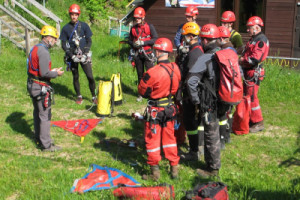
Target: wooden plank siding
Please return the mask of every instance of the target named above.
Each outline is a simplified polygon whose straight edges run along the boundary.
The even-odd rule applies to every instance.
[[[292,57],[293,53],[295,24],[294,23],[295,16],[297,9],[297,4],[300,0],[266,0],[266,6],[264,15],[266,19],[263,19],[265,23],[264,31],[270,42],[270,51],[269,55],[274,56],[283,56]],[[165,0],[145,0],[143,6],[146,11],[146,22],[153,24],[158,32],[158,37],[167,37],[173,42],[175,34],[179,25],[186,22],[185,14],[185,8],[169,8],[165,7]],[[218,15],[220,4],[220,0],[216,0],[215,8],[199,8],[199,14],[197,17],[197,23],[201,26],[208,23],[218,24],[219,26]],[[250,39],[247,33],[242,33],[244,44]]]
[[[159,37],[167,37],[173,42],[175,35],[179,25],[186,22],[185,13],[185,8],[169,8],[165,7],[165,0],[161,0],[153,1],[145,1],[143,6],[146,10],[146,19],[145,17],[146,22],[150,23],[154,25]],[[206,9],[202,8],[203,9],[199,8],[199,14],[197,17],[197,23],[201,26],[208,23],[217,23],[216,18],[217,12],[215,8],[210,8]]]
[[[266,5],[265,33],[268,38],[270,42],[270,50],[269,55],[274,56],[282,56],[291,57],[293,53],[293,44],[294,24],[294,20],[296,4],[296,0],[267,0]]]

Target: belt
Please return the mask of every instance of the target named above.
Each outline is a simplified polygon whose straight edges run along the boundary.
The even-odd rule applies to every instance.
[[[167,106],[173,103],[174,103],[174,98],[173,96],[170,98],[167,97],[163,98],[154,100],[150,99],[148,101],[148,105],[153,106],[160,107]]]
[[[28,79],[40,85],[49,87],[50,86],[50,82],[46,81],[42,81],[34,78],[30,78]]]

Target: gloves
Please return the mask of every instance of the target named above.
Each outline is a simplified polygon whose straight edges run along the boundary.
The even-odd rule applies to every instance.
[[[83,63],[85,63],[87,61],[87,57],[84,53],[84,55],[82,55],[80,62]]]
[[[179,45],[179,52],[185,54],[189,52],[189,48],[185,47],[181,45],[180,47]]]
[[[144,42],[140,40],[138,40],[134,43],[134,47],[138,48],[139,47],[143,46],[144,44]]]
[[[75,55],[73,55],[72,58],[73,62],[78,63],[82,61]]]

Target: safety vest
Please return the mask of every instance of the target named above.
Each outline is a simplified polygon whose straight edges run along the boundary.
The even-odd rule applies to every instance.
[[[132,28],[131,33],[132,31],[132,35],[134,38],[134,42],[138,40],[139,38],[142,41],[148,41],[152,39],[151,35],[150,26],[149,27],[148,23],[146,23],[142,25],[137,25],[133,27]],[[149,46],[143,46],[143,47],[145,51],[151,49],[151,46],[147,45]]]
[[[259,34],[250,39],[246,45],[245,50],[243,54],[243,56],[245,59],[245,60],[249,62],[250,58],[252,58],[256,59],[259,63],[265,60],[268,55],[269,49],[269,42],[266,36],[262,33]]]
[[[38,50],[39,47],[42,46],[46,48],[48,51],[48,49],[45,45],[41,44],[36,44],[31,50],[27,59],[27,71],[28,75],[30,75],[37,78],[41,77],[41,75],[39,69],[40,69],[39,62],[39,58],[37,54]],[[51,71],[51,60],[49,63],[49,71]]]

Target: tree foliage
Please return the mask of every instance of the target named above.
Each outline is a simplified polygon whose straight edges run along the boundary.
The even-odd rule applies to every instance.
[[[79,2],[83,4],[86,8],[87,9],[86,12],[88,13],[91,22],[96,21],[102,19],[107,19],[109,15],[115,15],[115,13],[117,13],[121,14],[126,12],[126,5],[131,1],[129,0],[79,0]]]

